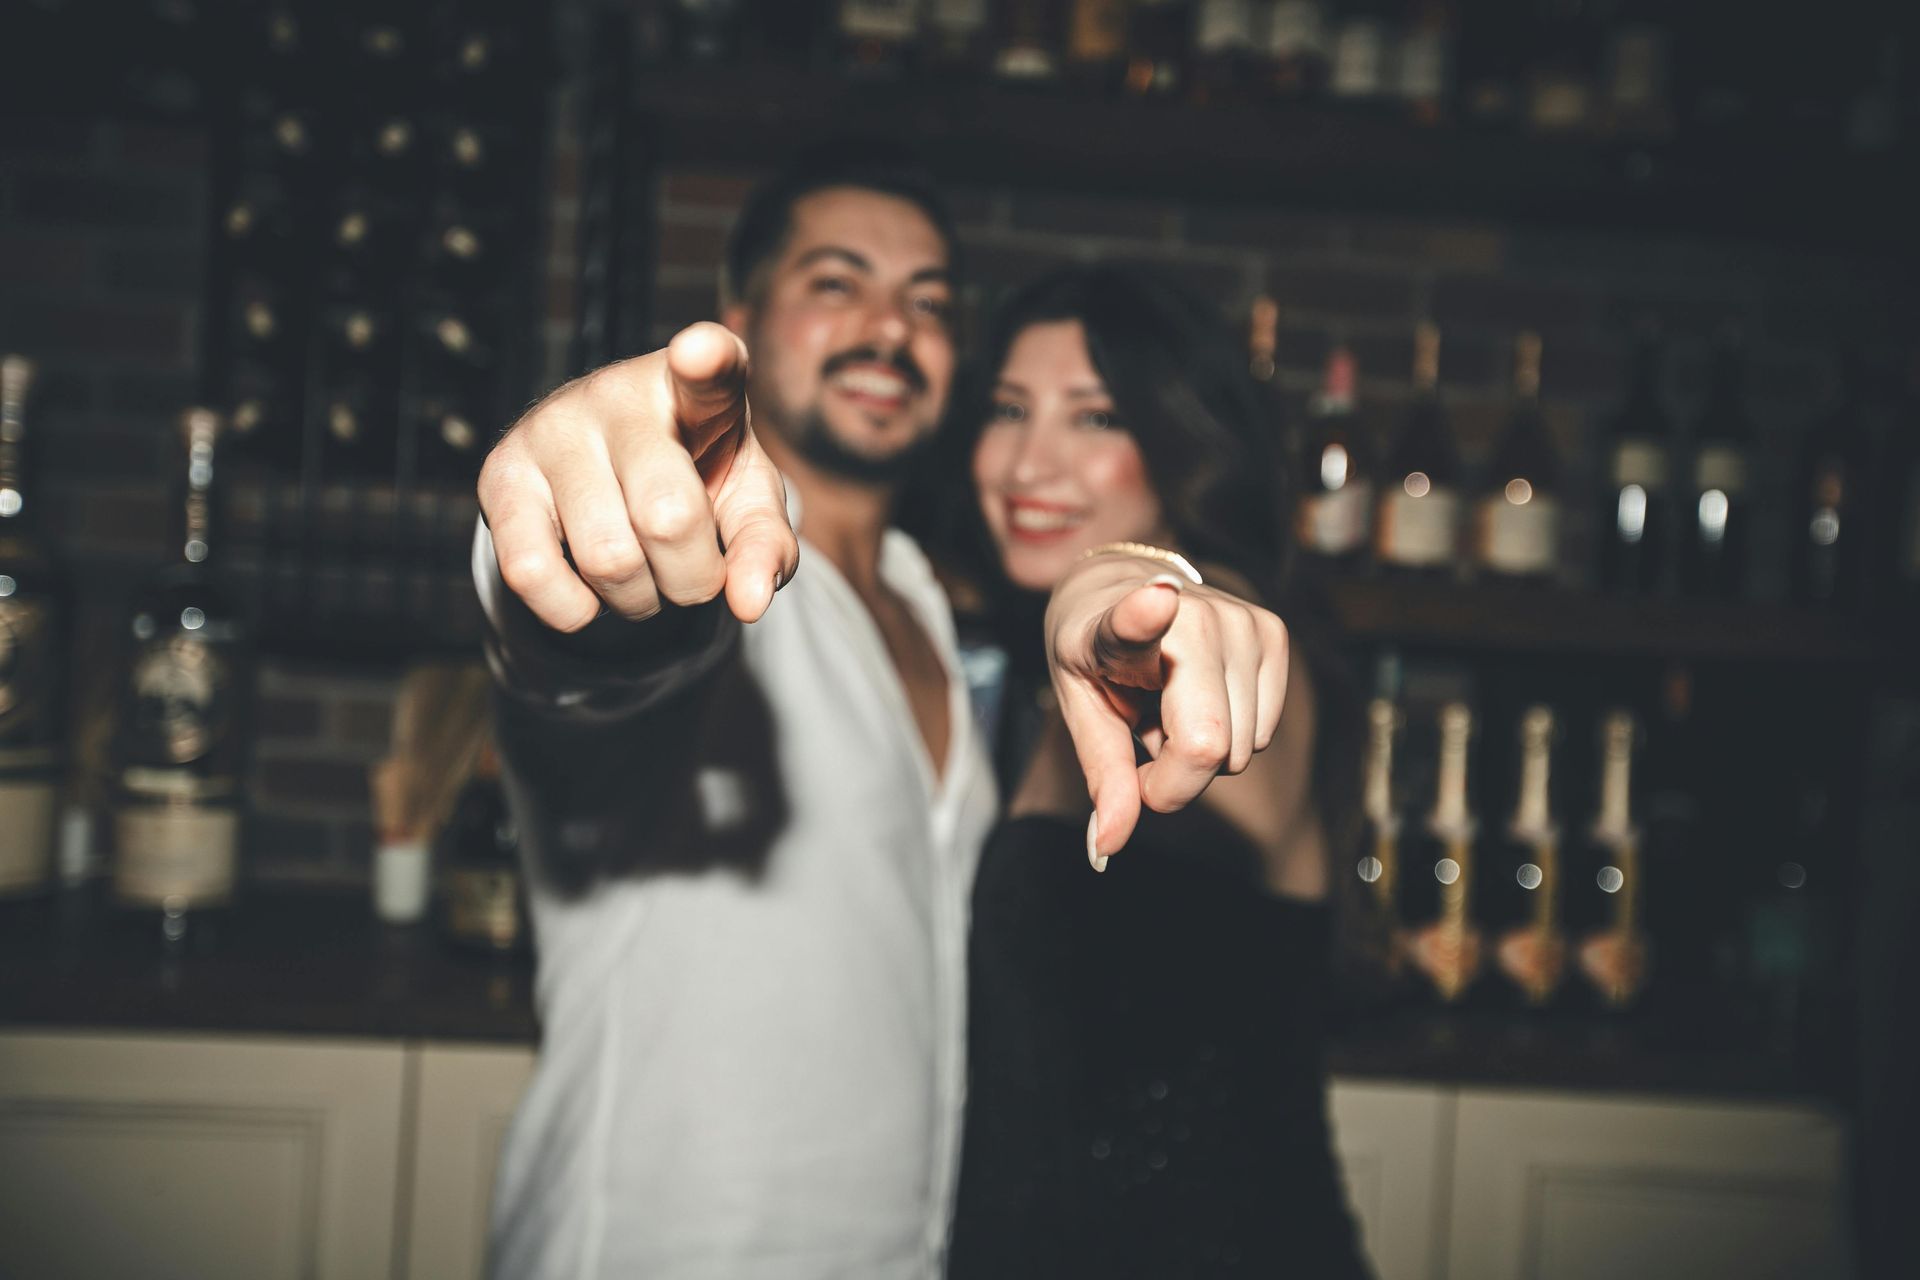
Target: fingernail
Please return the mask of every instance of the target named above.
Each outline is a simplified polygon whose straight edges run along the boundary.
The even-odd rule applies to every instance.
[[[777,594],[782,589],[785,579],[784,568],[776,571],[773,581],[773,593]]]
[[[1088,860],[1094,872],[1105,872],[1109,861],[1109,856],[1097,853],[1098,822],[1097,811],[1090,815],[1086,839]]]
[[[1144,585],[1151,586],[1157,585],[1170,587],[1177,592],[1183,591],[1186,581],[1178,576],[1171,574],[1161,573],[1149,578]]]

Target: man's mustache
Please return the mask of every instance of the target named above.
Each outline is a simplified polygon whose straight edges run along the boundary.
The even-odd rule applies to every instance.
[[[911,388],[917,392],[927,390],[927,378],[905,349],[883,354],[879,349],[868,347],[846,351],[829,358],[822,366],[822,378],[829,378],[849,366],[859,364],[878,364],[886,366],[906,380]]]

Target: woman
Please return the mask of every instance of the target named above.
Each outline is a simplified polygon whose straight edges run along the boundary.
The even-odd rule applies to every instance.
[[[1012,698],[1008,815],[984,854],[974,894],[968,1117],[949,1274],[960,1277],[1364,1276],[1330,1148],[1320,1053],[1320,1005],[1327,979],[1329,854],[1346,803],[1325,783],[1355,772],[1325,744],[1331,665],[1283,608],[1294,634],[1293,663],[1279,732],[1241,775],[1218,778],[1198,803],[1175,815],[1148,814],[1101,876],[1087,867],[1087,792],[1061,720],[1041,694]],[[1287,546],[1274,427],[1226,329],[1204,303],[1116,268],[1074,268],[1035,283],[1004,307],[987,351],[973,468],[983,522],[1012,593],[1038,599],[1084,555],[1121,540],[1184,554],[1212,584],[1276,606]],[[1013,605],[1013,670],[1038,674],[1033,612]]]

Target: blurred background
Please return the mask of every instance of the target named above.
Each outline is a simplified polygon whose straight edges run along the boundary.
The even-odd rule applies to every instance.
[[[1911,175],[1920,152],[1915,20],[1892,5],[1562,0],[473,0],[15,0],[0,23],[0,401],[0,817],[0,1095],[0,1274],[474,1275],[492,1158],[537,1036],[515,864],[479,708],[478,617],[466,571],[474,472],[500,427],[557,382],[712,316],[724,235],[751,184],[800,144],[852,132],[909,142],[947,186],[966,249],[961,345],[1000,296],[1053,264],[1096,258],[1138,263],[1203,289],[1236,323],[1294,466],[1302,593],[1336,618],[1369,707],[1366,840],[1350,881],[1389,939],[1356,986],[1332,1058],[1339,1139],[1373,1259],[1384,1277],[1910,1274],[1920,952],[1920,335]],[[1473,929],[1484,939],[1482,970],[1406,960],[1410,941]],[[83,1232],[76,1205],[112,1206],[119,1231]]]

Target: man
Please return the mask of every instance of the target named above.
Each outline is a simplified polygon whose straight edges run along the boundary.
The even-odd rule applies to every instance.
[[[952,377],[953,234],[939,204],[914,180],[848,157],[809,162],[759,192],[742,213],[729,248],[724,326],[694,325],[663,351],[618,363],[561,388],[513,427],[483,470],[476,575],[492,626],[488,653],[501,682],[499,738],[534,877],[544,1041],[540,1067],[506,1144],[496,1198],[491,1267],[501,1277],[909,1277],[937,1275],[946,1238],[963,1090],[966,902],[975,860],[996,808],[991,777],[972,727],[946,605],[918,548],[888,525],[893,486],[940,419]],[[1097,809],[1088,855],[1102,863],[1129,835],[1144,795],[1159,809],[1186,803],[1228,762],[1271,737],[1284,688],[1284,632],[1269,614],[1255,630],[1218,625],[1237,601],[1169,577],[1159,558],[1094,556],[1055,593],[1048,640]],[[1115,684],[1161,690],[1155,760],[1139,769]]]

